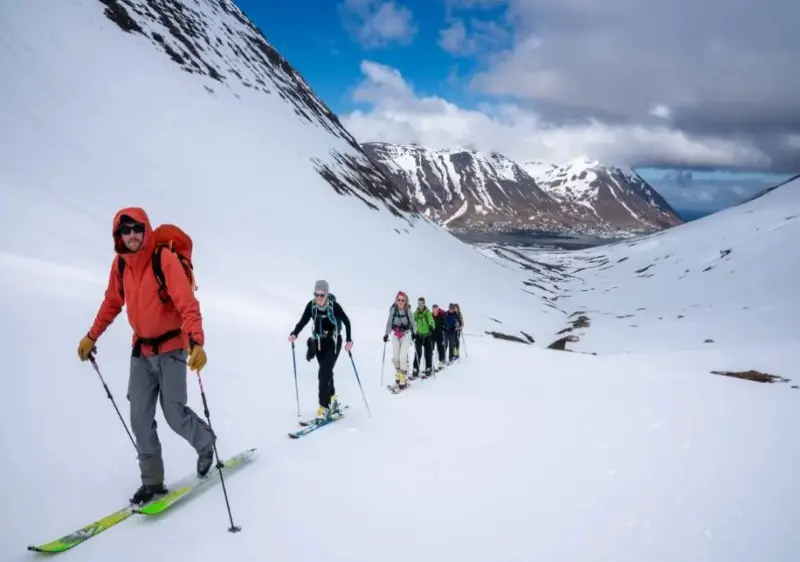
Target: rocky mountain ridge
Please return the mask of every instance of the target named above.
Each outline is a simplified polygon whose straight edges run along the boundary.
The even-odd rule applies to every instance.
[[[405,145],[375,142],[361,144],[369,158],[388,175],[429,218],[454,231],[499,231],[532,230],[567,233],[580,233],[606,237],[661,230],[683,222],[667,202],[633,170],[603,165],[599,162],[581,159],[564,165],[538,162],[517,163],[500,154],[461,149],[436,150],[413,144]]]

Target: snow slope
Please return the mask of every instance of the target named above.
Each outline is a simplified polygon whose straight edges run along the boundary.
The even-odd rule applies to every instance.
[[[800,178],[748,202],[676,228],[639,238],[574,252],[520,251],[520,255],[557,269],[559,290],[550,295],[550,303],[572,319],[580,315],[587,316],[592,326],[571,332],[581,338],[570,349],[592,352],[643,352],[712,347],[743,349],[753,345],[767,345],[782,349],[797,345],[799,339],[795,322],[800,313],[796,281],[800,272],[800,258],[795,247],[800,235]],[[517,262],[525,260],[502,249],[494,253]]]
[[[498,255],[486,256],[399,208],[403,201],[357,189],[340,196],[319,173],[315,158],[355,184],[360,180],[330,152],[361,158],[346,138],[299,115],[290,99],[183,71],[141,34],[125,34],[103,15],[104,3],[88,0],[54,4],[40,0],[0,2],[0,66],[14,79],[0,81],[0,348],[6,361],[0,424],[2,462],[0,561],[10,562],[35,558],[24,547],[58,537],[120,507],[139,483],[131,445],[93,370],[76,359],[76,346],[96,312],[112,258],[111,219],[118,207],[142,204],[155,222],[176,222],[192,233],[210,360],[202,375],[222,456],[258,446],[258,460],[226,480],[238,534],[231,535],[219,486],[154,521],[131,519],[58,557],[76,561],[204,560],[463,561],[529,560],[631,562],[793,560],[800,545],[796,533],[798,485],[792,461],[798,452],[796,395],[785,385],[764,385],[708,375],[708,368],[739,366],[752,358],[785,375],[798,363],[797,351],[721,346],[625,356],[570,354],[543,349],[567,320],[559,301],[544,300],[563,284],[532,272]],[[354,322],[354,357],[372,414],[369,418],[346,355],[337,364],[337,391],[352,406],[347,419],[295,443],[284,435],[296,426],[295,392],[287,334],[296,321],[317,277],[326,277]],[[466,317],[465,357],[439,376],[395,397],[380,388],[381,333],[387,307],[398,287],[440,303],[460,301]],[[124,416],[130,331],[122,315],[99,342],[98,363]],[[157,419],[170,481],[194,469],[194,452],[168,429],[159,411]],[[304,415],[314,410],[316,368],[297,356],[299,392]],[[492,329],[517,336],[522,329],[536,338],[535,346],[506,342],[484,335]],[[760,306],[779,306],[786,294],[768,276]],[[197,384],[189,377],[189,404],[201,411]],[[758,200],[767,208],[779,191]],[[706,236],[699,228],[686,246]],[[212,9],[200,0],[193,9]]]

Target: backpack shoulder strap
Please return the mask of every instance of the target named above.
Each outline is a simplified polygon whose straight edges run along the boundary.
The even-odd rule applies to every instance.
[[[170,300],[167,292],[166,281],[161,262],[161,253],[163,249],[163,246],[157,246],[153,253],[151,258],[152,262],[152,269],[159,288],[159,297],[164,304]]]
[[[123,286],[124,272],[126,265],[126,261],[119,256],[115,259],[117,260],[117,267],[119,278],[119,292],[120,296],[124,299],[124,290]]]

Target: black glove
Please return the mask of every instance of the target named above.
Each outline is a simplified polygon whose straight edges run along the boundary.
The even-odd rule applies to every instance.
[[[388,335],[384,335],[383,337],[383,341],[385,344],[388,340]]]

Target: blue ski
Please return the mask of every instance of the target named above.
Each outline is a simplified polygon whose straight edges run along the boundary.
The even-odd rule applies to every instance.
[[[292,432],[288,432],[288,436],[291,438],[296,439],[309,434],[338,420],[342,419],[345,415],[342,413],[330,415],[332,416],[320,422],[316,422],[316,420],[299,421],[299,423],[304,426],[302,429]],[[344,406],[342,410],[346,409],[350,406]]]
[[[307,420],[298,420],[299,425],[304,426],[316,425],[316,418],[312,418]],[[344,413],[350,406],[348,405],[344,405],[340,407],[340,413],[338,417],[343,417]]]

